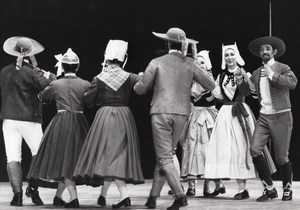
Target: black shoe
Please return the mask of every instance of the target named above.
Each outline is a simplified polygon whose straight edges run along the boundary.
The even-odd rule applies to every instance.
[[[210,197],[213,197],[219,195],[221,193],[222,194],[226,193],[226,189],[225,186],[220,187],[222,188],[216,189],[215,188],[214,192],[210,194]]]
[[[168,206],[167,210],[179,210],[180,207],[183,207],[188,205],[187,199],[186,196],[182,196],[184,197],[181,197],[177,199],[176,198],[174,202],[169,208]]]
[[[213,197],[211,192],[209,191],[203,191],[203,196],[206,197]]]
[[[188,188],[186,195],[189,196],[195,196],[196,192],[195,188]]]
[[[53,205],[56,206],[64,206],[65,205],[65,201],[60,198],[57,196],[55,196],[53,200]]]
[[[34,189],[29,186],[31,185],[28,185],[27,189],[26,187],[25,195],[28,197],[32,197],[34,192]]]
[[[263,195],[256,199],[256,201],[261,202],[265,201],[269,199],[273,199],[278,197],[277,191],[275,187],[271,190],[269,190],[265,188],[263,194]]]
[[[124,199],[117,204],[115,206],[113,203],[112,207],[113,209],[117,209],[123,206],[128,207],[126,206],[131,206],[131,201],[129,197],[128,197]]]
[[[22,192],[17,192],[19,193],[14,193],[14,195],[12,201],[10,203],[11,206],[22,206],[23,196]]]
[[[156,201],[157,197],[155,196],[150,196],[145,204],[145,206],[146,206],[151,209],[157,208],[156,207]]]
[[[44,204],[39,195],[39,193],[37,189],[31,188],[29,185],[26,189],[26,192],[25,193],[27,197],[31,197],[33,203],[37,205],[42,205]]]
[[[293,193],[291,189],[287,188],[283,190],[283,194],[282,199],[283,201],[287,201],[292,200],[292,195]]]
[[[79,208],[80,206],[79,205],[79,201],[77,198],[68,203],[65,203],[64,208]]]
[[[103,207],[107,206],[106,205],[106,200],[104,196],[101,195],[98,197],[97,204]]]
[[[234,199],[239,200],[246,199],[250,197],[249,194],[248,190],[244,190],[243,192],[239,193],[237,193],[234,197]]]

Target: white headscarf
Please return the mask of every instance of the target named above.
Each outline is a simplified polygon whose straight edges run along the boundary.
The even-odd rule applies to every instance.
[[[239,52],[236,42],[235,41],[234,45],[226,45],[222,44],[222,61],[221,68],[224,70],[226,68],[225,55],[226,50],[231,49],[235,51],[236,59],[237,63],[242,66],[246,65],[245,64],[245,63]]]
[[[128,42],[126,42],[122,40],[109,40],[104,54],[104,58],[103,67],[105,64],[106,60],[112,60],[116,59],[121,62],[123,62],[123,67],[122,65],[123,69],[127,61],[128,56],[127,54],[128,46]]]
[[[201,58],[202,56],[206,64],[207,68],[207,70],[208,70],[212,69],[212,65],[209,57],[209,51],[207,50],[203,50],[201,51],[197,54],[197,58],[201,56]]]

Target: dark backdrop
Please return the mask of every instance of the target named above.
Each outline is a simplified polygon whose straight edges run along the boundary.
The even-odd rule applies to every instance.
[[[207,1],[201,0],[88,0],[0,0],[0,44],[12,36],[26,36],[36,39],[45,47],[45,51],[37,56],[40,67],[55,73],[54,65],[57,63],[53,55],[66,52],[69,46],[79,55],[81,63],[78,75],[84,79],[91,81],[94,76],[99,73],[103,59],[103,53],[109,39],[122,39],[129,42],[127,71],[137,73],[144,70],[151,59],[156,56],[155,51],[164,48],[164,43],[152,35],[151,31],[164,33],[171,27],[179,27],[185,30],[188,37],[199,40],[198,50],[209,49],[215,77],[220,71],[222,43],[227,44],[233,44],[236,40],[241,54],[246,62],[245,69],[251,72],[261,64],[260,59],[250,54],[247,47],[249,42],[257,37],[269,35],[269,0],[211,0]],[[298,77],[300,37],[300,5],[299,0],[272,0],[272,34],[285,40],[287,47],[287,53],[279,59],[290,66]],[[139,133],[142,158],[142,165],[145,178],[151,178],[155,160],[149,113],[149,106],[151,99],[151,92],[143,96],[132,95],[131,108],[136,120]],[[293,164],[295,181],[300,179],[300,174],[299,131],[298,133],[300,116],[298,108],[300,102],[299,86],[291,94],[294,118],[294,130],[291,143],[290,158]],[[0,181],[7,181],[5,151],[1,130],[0,135]],[[44,129],[55,114],[55,105],[44,106]],[[23,154],[23,164],[25,175],[28,169],[31,155],[28,147],[24,143]],[[16,59],[0,50],[0,68],[4,67]],[[257,116],[258,110],[258,102],[250,98],[246,99]],[[85,114],[91,124],[97,108],[86,110]]]

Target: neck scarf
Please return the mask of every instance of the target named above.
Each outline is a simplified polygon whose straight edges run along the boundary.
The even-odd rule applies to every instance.
[[[131,74],[125,71],[120,67],[116,65],[108,65],[108,66],[103,68],[102,72],[98,75],[97,74],[97,78],[103,82],[115,91],[117,91],[123,84],[128,78],[130,75]]]

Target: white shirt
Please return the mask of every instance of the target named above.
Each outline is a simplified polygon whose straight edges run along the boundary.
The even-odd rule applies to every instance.
[[[268,76],[269,77],[263,76],[261,76],[259,87],[260,87],[261,101],[261,108],[260,113],[268,115],[273,114],[285,112],[291,110],[289,109],[278,111],[276,112],[273,107],[272,102],[270,91],[270,80],[272,80],[274,73],[275,72],[271,72]],[[272,59],[267,62],[266,65],[264,62],[263,64],[264,66],[268,66],[272,67],[275,63],[275,61],[273,57]]]

